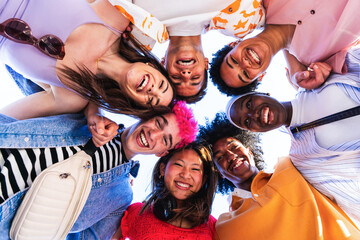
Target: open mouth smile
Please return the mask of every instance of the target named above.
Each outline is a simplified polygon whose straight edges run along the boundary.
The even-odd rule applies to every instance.
[[[190,188],[191,186],[192,185],[183,182],[175,181],[176,186],[181,189],[186,190]]]
[[[177,64],[181,66],[188,66],[192,65],[196,63],[196,60],[192,58],[190,59],[181,59],[176,61]]]
[[[146,137],[144,130],[142,130],[139,134],[137,139],[138,143],[141,147],[145,147],[148,148],[149,146],[149,144]]]
[[[249,58],[250,58],[252,62],[256,63],[257,65],[261,65],[261,61],[259,55],[252,49],[247,49],[247,54],[248,52]]]
[[[272,111],[271,112],[269,107],[264,107],[261,109],[260,116],[260,122],[265,125],[269,125],[273,122],[274,118],[274,115]]]
[[[149,84],[150,76],[149,74],[145,74],[140,80],[137,85],[136,87],[136,91],[138,92],[142,91],[147,88],[148,84]]]
[[[239,157],[235,159],[229,166],[229,171],[233,171],[244,163],[245,160],[246,162],[246,158],[244,157]]]

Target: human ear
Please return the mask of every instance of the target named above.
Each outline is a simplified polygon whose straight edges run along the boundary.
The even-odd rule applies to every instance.
[[[165,169],[166,165],[163,163],[161,163],[159,168],[160,172],[160,175],[163,176],[165,175]]]
[[[209,62],[208,58],[204,58],[205,65],[205,69],[208,70],[209,68]]]
[[[257,79],[259,82],[262,81],[263,78],[266,74],[266,72],[265,72],[261,74]]]
[[[249,147],[246,148],[249,154],[249,155],[253,157],[253,154]]]
[[[154,154],[158,157],[160,157],[164,156],[168,154],[168,151],[165,151],[160,153]]]
[[[165,64],[166,60],[165,62],[165,57],[162,57],[161,59],[161,63],[165,68]]]
[[[233,48],[241,42],[241,40],[236,40],[238,41],[234,41],[228,44],[229,46]]]

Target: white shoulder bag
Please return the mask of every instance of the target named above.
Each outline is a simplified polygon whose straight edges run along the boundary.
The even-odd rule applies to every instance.
[[[47,168],[37,176],[24,198],[13,220],[10,231],[10,239],[15,240],[46,239],[51,240],[60,239],[64,239],[72,227],[83,208],[91,190],[92,182],[92,165],[91,156],[97,149],[90,138],[83,150],[70,157]]]

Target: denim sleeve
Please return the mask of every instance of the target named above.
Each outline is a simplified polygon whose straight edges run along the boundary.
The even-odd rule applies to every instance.
[[[69,114],[22,120],[17,120],[2,114],[0,114],[0,148],[28,148],[51,147],[58,147],[80,145],[85,144],[91,136],[86,124],[86,120],[83,114]]]
[[[32,80],[26,78],[22,75],[18,73],[9,66],[7,65],[5,65],[6,68],[9,73],[21,91],[25,96],[27,96],[37,92],[43,91],[43,89],[35,83],[31,81]]]

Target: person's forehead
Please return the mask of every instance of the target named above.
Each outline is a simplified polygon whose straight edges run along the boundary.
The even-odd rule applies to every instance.
[[[249,97],[251,96],[255,96],[255,97],[259,95],[259,94],[250,92],[252,93],[247,93],[243,95],[235,97],[229,101],[227,108],[228,113],[228,117],[230,117],[230,118],[235,115],[240,111],[243,106],[243,102]],[[233,119],[229,119],[232,121],[233,121]]]
[[[231,137],[223,137],[219,139],[215,142],[213,149],[215,155],[218,151],[220,151],[226,149],[227,146],[231,141],[236,140]]]
[[[165,114],[159,116],[164,120],[164,123],[165,121],[167,125],[174,125],[174,124],[176,125],[177,124],[176,119],[176,115],[173,113],[169,113]]]
[[[232,68],[230,68],[226,62],[227,56],[228,56],[227,54],[224,58],[224,59],[220,66],[220,75],[223,80],[224,81],[226,85],[231,86],[235,85],[234,84],[234,80],[233,80],[236,74],[236,70],[235,72]]]
[[[191,149],[184,149],[182,150],[177,152],[172,156],[170,160],[181,160],[185,162],[194,162],[194,159],[196,163],[202,162],[201,161],[201,160],[199,156],[195,150]],[[200,161],[198,160],[200,159]]]

